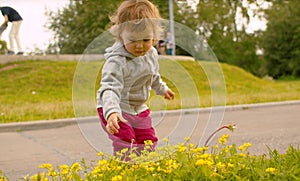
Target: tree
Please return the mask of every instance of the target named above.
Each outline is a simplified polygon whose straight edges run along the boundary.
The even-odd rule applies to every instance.
[[[56,53],[58,52],[64,54],[78,54],[83,53],[86,47],[99,35],[109,29],[110,23],[109,16],[113,14],[122,0],[106,1],[108,0],[71,0],[69,5],[63,9],[56,12],[51,11],[47,13],[48,19],[49,21],[47,25],[47,28],[54,32],[55,36],[54,38],[54,42],[48,46],[47,53]],[[152,0],[153,3],[158,6],[161,14],[162,18],[167,19],[169,18],[168,1]],[[183,16],[178,13],[178,6],[174,3],[175,12],[175,16],[178,17]]]
[[[48,48],[47,53],[55,53],[58,51],[63,54],[78,54],[83,53],[85,49],[93,40],[95,38],[103,32],[106,31],[110,21],[109,16],[113,12],[114,12],[121,0],[108,1],[106,0],[71,0],[69,5],[63,9],[56,12],[51,11],[47,14],[49,18],[49,23],[47,27],[54,32],[55,36],[54,41]]]
[[[298,1],[288,0],[290,1],[284,0],[286,1],[273,1],[273,5],[271,9],[267,12],[268,18],[268,25],[267,29],[264,33],[264,37],[262,41],[262,47],[264,51],[264,58],[267,63],[266,68],[268,74],[274,78],[278,78],[284,76],[289,76],[300,77],[300,2]]]
[[[260,66],[260,61],[256,55],[258,34],[254,33],[250,34],[246,32],[246,28],[249,22],[249,7],[251,4],[258,4],[255,0],[220,0],[214,1],[200,0],[195,8],[191,6],[187,0],[174,0],[173,3],[175,22],[183,24],[189,27],[195,32],[203,36],[207,41],[220,61],[240,66],[253,73],[257,74]],[[88,45],[99,35],[108,29],[110,25],[109,16],[115,11],[122,0],[111,1],[101,0],[81,0],[73,1],[71,0],[69,6],[60,11],[49,13],[49,23],[48,28],[55,33],[55,42],[49,45],[48,53],[54,53],[59,50],[62,53],[74,53],[78,54],[83,52]],[[159,7],[162,18],[169,20],[169,8],[168,1],[154,0],[150,0]],[[178,46],[175,54],[189,54]],[[254,13],[259,14],[262,8],[258,5]],[[237,21],[238,14],[244,21]],[[190,35],[181,35],[185,37]]]
[[[253,11],[258,14],[263,10],[255,0],[248,0],[244,1],[240,0],[232,1],[234,0],[222,0],[214,1],[200,0],[197,6],[196,12],[197,14],[192,16],[197,19],[197,23],[195,31],[197,32],[207,39],[208,43],[218,58],[220,62],[224,62],[239,66],[257,75],[260,73],[258,72],[261,62],[256,53],[258,45],[257,40],[259,38],[257,32],[249,33],[246,31],[250,20],[250,6],[254,5],[258,8]]]

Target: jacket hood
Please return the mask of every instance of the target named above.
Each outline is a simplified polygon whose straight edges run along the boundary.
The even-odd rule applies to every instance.
[[[112,47],[107,48],[105,51],[106,53],[105,52],[104,56],[106,60],[110,58],[111,57],[116,56],[120,56],[127,57],[131,59],[137,58],[135,56],[131,54],[125,49],[123,44],[119,42],[115,42],[117,43],[114,43]]]

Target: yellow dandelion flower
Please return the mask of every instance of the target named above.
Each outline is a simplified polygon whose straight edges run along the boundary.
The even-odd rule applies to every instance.
[[[242,145],[238,147],[238,150],[244,151],[245,150],[243,146],[244,145]]]
[[[53,177],[57,177],[59,174],[60,173],[52,169],[48,171],[47,175]]]
[[[125,148],[121,150],[121,155],[127,152],[128,152],[129,149],[127,148]]]
[[[69,169],[69,166],[65,164],[61,165],[60,166],[61,171],[62,170]]]
[[[227,147],[225,147],[219,152],[222,153],[228,153],[229,151]]]
[[[40,181],[49,181],[49,179],[45,177]]]
[[[197,160],[195,164],[197,165],[195,166],[201,166],[205,165],[209,166],[209,167],[213,165],[213,162],[209,160],[208,160],[201,159]]]
[[[200,159],[198,160],[197,160],[195,164],[197,165],[195,166],[200,166],[205,165],[205,160],[201,159]]]
[[[98,167],[96,167],[90,172],[94,175],[96,175],[101,172],[101,169]]]
[[[102,166],[107,164],[109,162],[106,160],[98,160],[98,166]]]
[[[247,157],[246,156],[244,153],[240,153],[239,156],[243,157]]]
[[[271,167],[267,168],[265,171],[268,173],[274,174],[276,170],[275,168]]]
[[[191,149],[192,147],[193,149],[195,145],[191,143],[187,146]]]
[[[251,147],[252,145],[252,144],[248,142],[244,144],[248,147]]]
[[[69,166],[65,164],[60,166],[61,174],[63,175],[67,175],[69,172]]]
[[[234,164],[230,163],[229,162],[227,166],[230,168],[234,168]]]
[[[157,168],[158,173],[160,171],[162,171],[161,167],[159,165]]]
[[[48,170],[53,168],[52,165],[53,164],[46,163],[41,165],[40,164],[39,168],[43,168],[48,169]]]
[[[178,152],[185,152],[186,150],[186,146],[181,146],[180,148],[179,146]]]
[[[40,176],[38,174],[34,174],[34,175],[30,177],[30,180],[37,181],[38,181],[38,180]]]
[[[174,161],[172,160],[174,159],[171,159],[167,161],[166,164],[167,165],[172,165]]]
[[[163,142],[167,142],[165,143],[169,142],[169,138],[163,138]]]
[[[98,151],[97,156],[104,156],[105,155],[104,152],[99,152]]]
[[[219,155],[215,155],[215,159],[218,160],[219,159]]]
[[[211,158],[211,155],[207,153],[205,153],[203,154],[198,157],[202,159],[207,159]]]
[[[186,141],[190,141],[191,138],[189,137],[185,137],[184,140]]]
[[[153,144],[152,140],[144,140],[144,144],[147,145],[151,145],[149,146],[153,145]]]
[[[35,181],[49,181],[49,179],[45,177],[45,173],[43,171],[42,173],[36,174],[30,177],[30,180]]]
[[[72,164],[71,169],[73,172],[78,172],[79,170],[83,170],[82,169],[79,163],[77,162],[76,162]]]
[[[117,176],[112,177],[111,181],[121,181],[122,180],[122,176],[121,175],[117,175]]]
[[[173,169],[175,169],[176,170],[179,166],[179,164],[175,163],[173,165]]]
[[[199,148],[195,148],[191,149],[191,152],[196,153],[201,153],[205,150],[204,149],[203,147],[197,147]]]
[[[170,169],[165,169],[164,172],[168,174],[169,174],[173,171]]]
[[[245,152],[248,148],[252,146],[252,144],[248,142],[246,143],[245,143],[237,148],[243,152]]]
[[[217,168],[220,169],[225,169],[226,165],[224,163],[220,162],[219,161],[216,165]]]
[[[219,143],[223,145],[226,144],[227,140],[230,136],[229,134],[225,134],[221,136],[218,140]]]
[[[152,172],[156,169],[155,168],[151,166],[151,167],[148,168],[149,171]]]
[[[206,165],[210,167],[211,166],[215,163],[211,160],[207,160],[206,163]]]

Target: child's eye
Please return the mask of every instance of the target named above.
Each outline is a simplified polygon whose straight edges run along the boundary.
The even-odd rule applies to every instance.
[[[139,41],[148,42],[152,40],[150,39],[145,39],[139,40],[133,39],[129,39],[130,44],[131,43],[135,43]]]
[[[137,40],[132,39],[128,40],[132,43],[136,42]]]

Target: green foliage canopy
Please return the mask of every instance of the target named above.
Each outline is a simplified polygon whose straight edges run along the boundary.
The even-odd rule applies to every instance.
[[[268,19],[268,27],[264,34],[263,38],[262,45],[264,52],[264,57],[267,63],[266,68],[269,75],[273,77],[278,78],[284,76],[289,76],[300,77],[300,1],[279,1],[273,2],[273,8],[267,11]]]
[[[118,6],[123,0],[106,1],[108,0],[71,0],[68,6],[56,12],[51,11],[46,13],[48,17],[48,21],[47,28],[54,32],[55,35],[54,42],[50,44],[46,52],[52,54],[52,53],[71,54],[80,54],[84,52],[85,48],[98,36],[105,31],[111,26],[109,17],[114,14]],[[160,11],[161,15],[164,19],[169,19],[169,14],[168,1],[153,0],[152,2],[157,5]],[[181,17],[177,10],[178,8],[174,2],[175,13],[175,17]]]
[[[259,7],[254,11],[258,12],[262,10],[255,0],[250,0],[243,1],[239,0],[235,1],[230,0],[216,1],[212,1],[200,0],[196,10],[197,15],[195,17],[197,22],[196,31],[203,35],[207,39],[208,43],[220,61],[229,63],[243,68],[255,74],[258,74],[257,70],[261,63],[256,55],[257,45],[257,37],[255,33],[247,33],[247,27],[250,21],[250,12],[249,8],[251,4]]]
[[[259,0],[221,0],[215,1],[199,0],[199,3],[193,6],[186,0],[175,0],[173,3],[175,21],[189,27],[196,33],[202,36],[215,53],[219,61],[236,65],[256,75],[261,76],[267,73],[275,78],[286,75],[300,76],[299,49],[299,16],[299,1],[281,0],[267,0],[263,1]],[[103,0],[70,0],[70,4],[63,9],[56,12],[48,12],[49,22],[47,26],[55,35],[54,42],[50,44],[46,53],[77,54],[81,54],[93,40],[110,27],[110,23],[109,16],[113,14],[122,0],[109,1]],[[247,32],[247,28],[253,15],[254,17],[268,21],[268,28],[265,33],[261,31]],[[169,1],[151,0],[159,8],[162,18],[169,20]],[[270,2],[274,5],[267,12],[262,2]],[[257,53],[258,48],[264,49],[264,62]],[[176,52],[177,54],[190,55],[178,46]],[[188,35],[179,35],[182,36],[190,36]]]
[[[49,45],[47,53],[57,53],[57,51],[63,54],[78,54],[83,53],[88,44],[96,37],[107,29],[110,21],[108,15],[116,9],[117,5],[121,0],[108,1],[106,0],[71,0],[68,6],[63,9],[56,12],[48,12],[49,21],[48,28],[55,33],[55,42]]]

